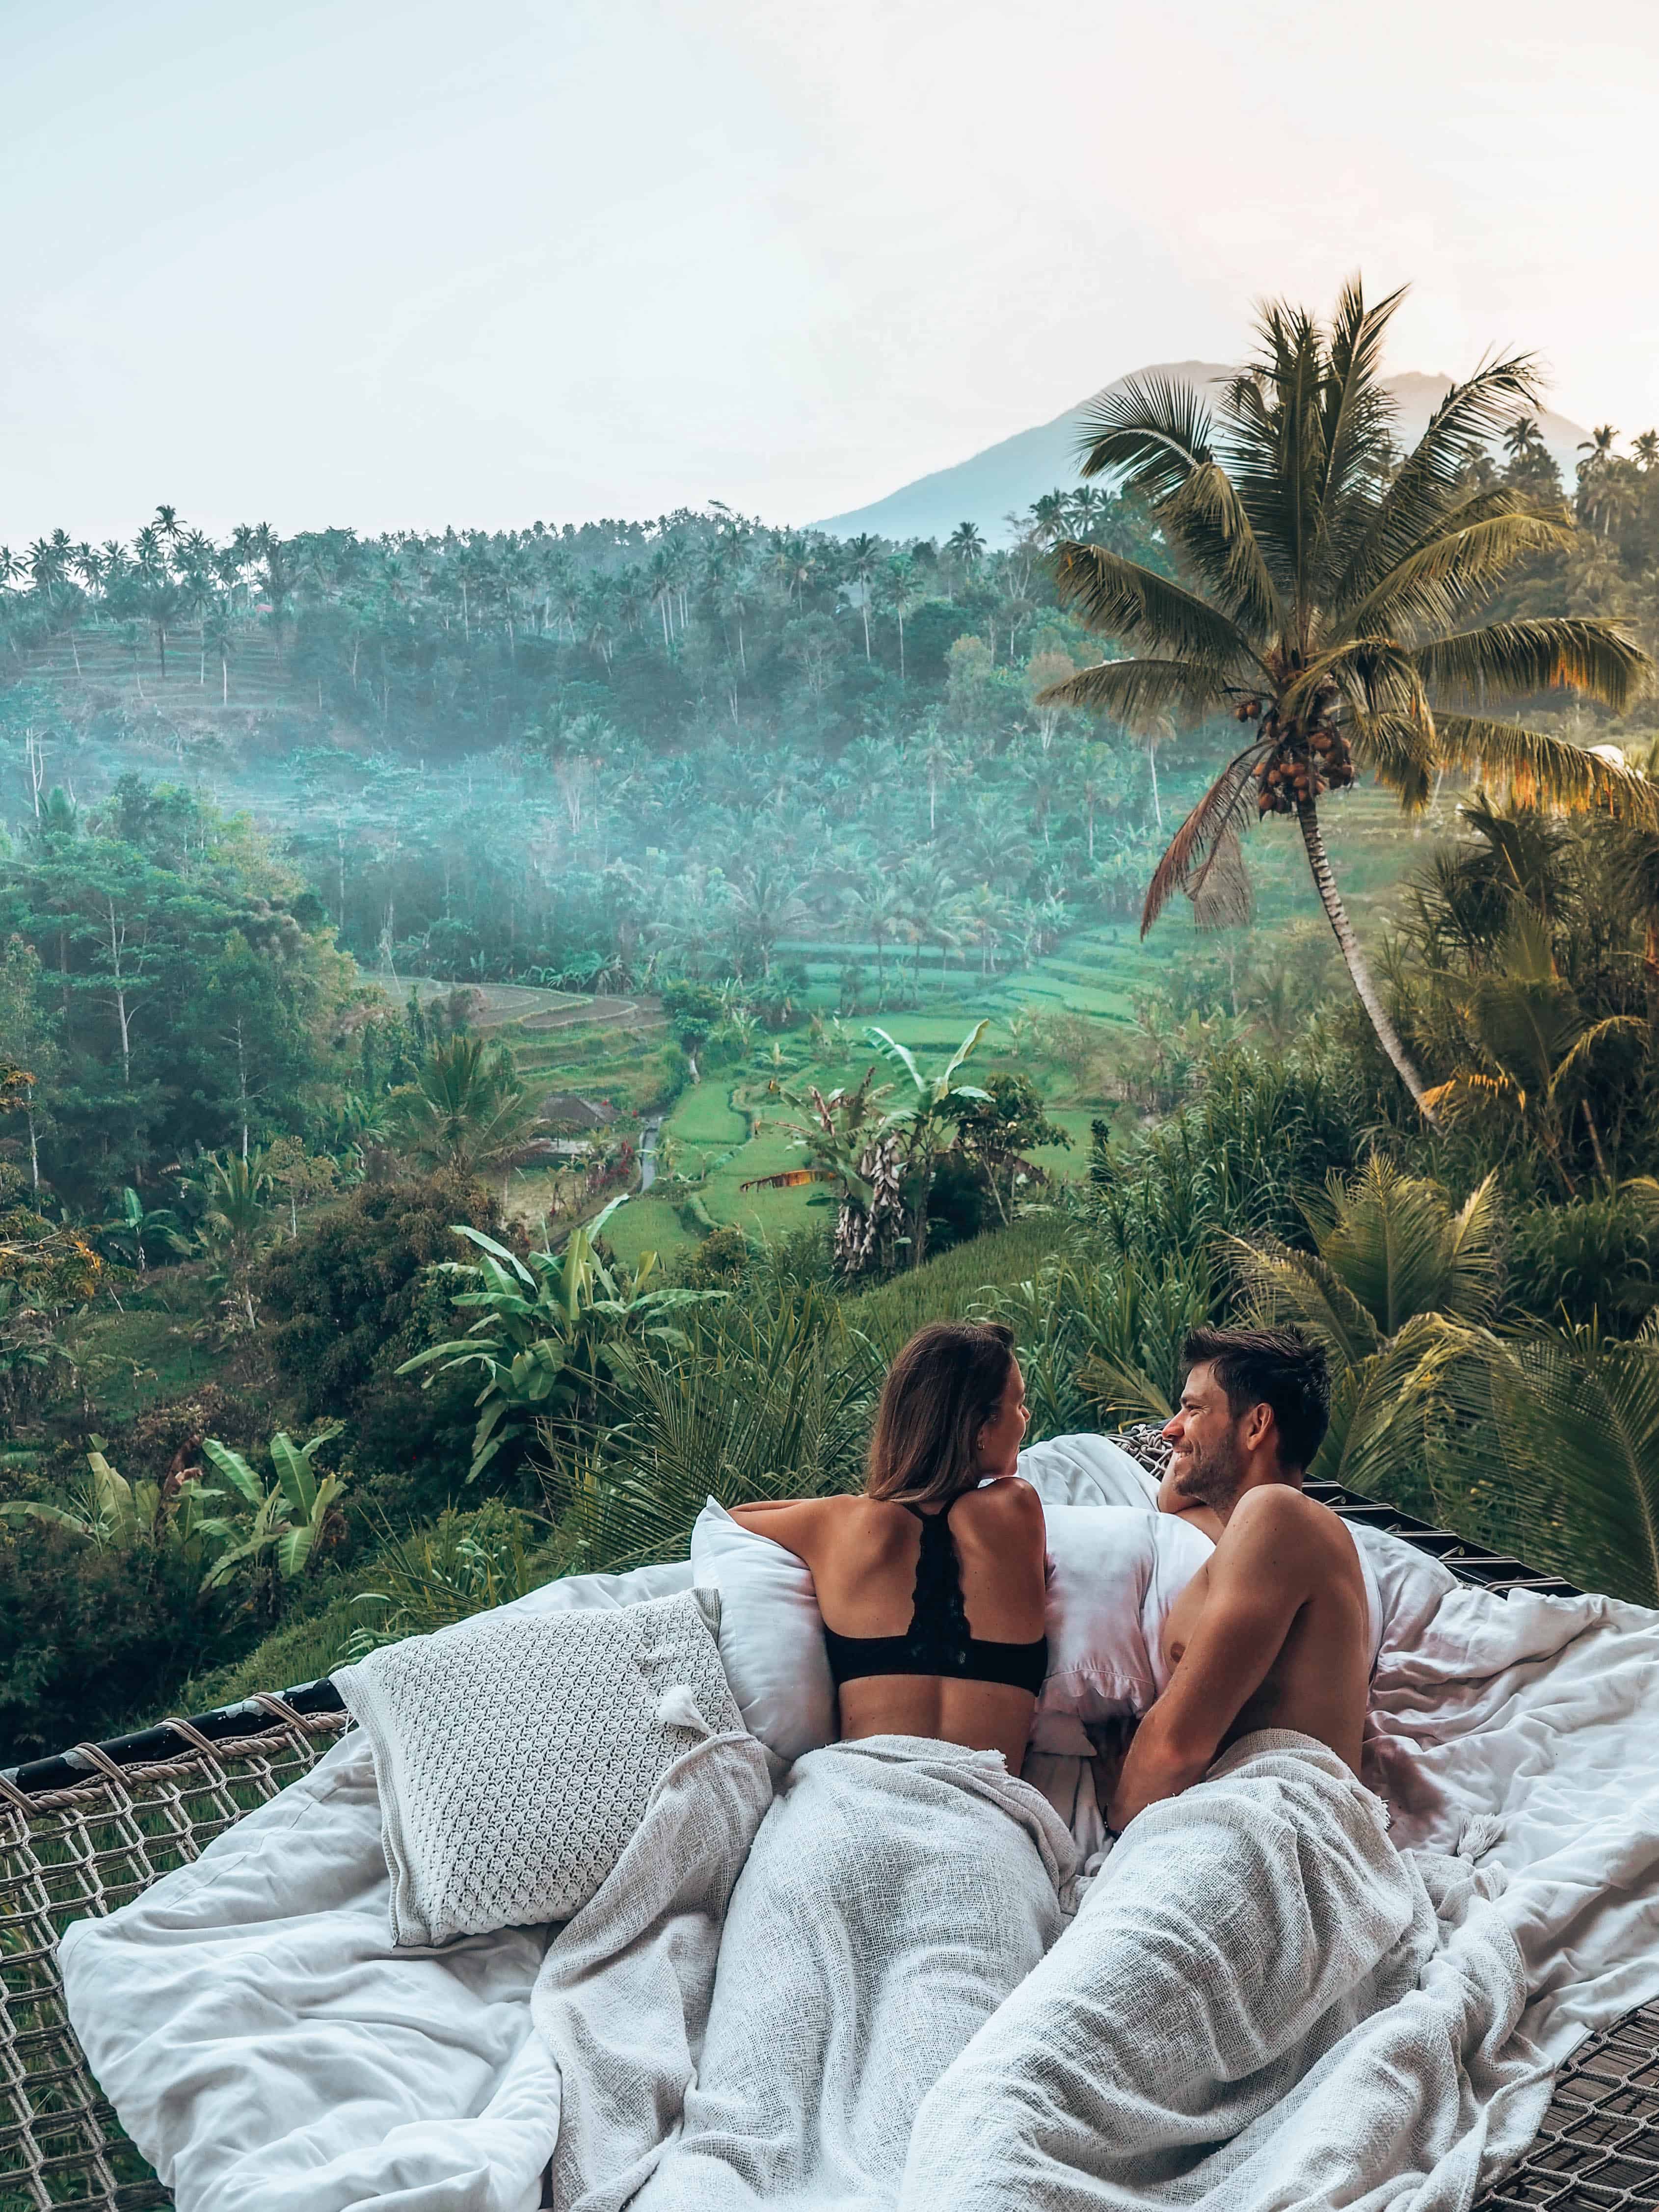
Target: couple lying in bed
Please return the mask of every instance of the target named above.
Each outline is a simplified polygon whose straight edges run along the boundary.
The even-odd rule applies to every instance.
[[[733,1893],[697,2083],[686,2099],[684,2133],[637,2202],[642,2207],[892,2204],[939,2207],[968,2199],[940,2191],[963,2116],[951,2087],[963,2053],[1017,1986],[1036,1995],[1045,1960],[1079,1955],[1068,1923],[1076,1894],[1071,1840],[1044,1800],[1018,1779],[1045,1672],[1045,1522],[1041,1498],[1014,1471],[1028,1419],[1022,1374],[1006,1328],[950,1322],[922,1330],[899,1355],[883,1391],[864,1495],[750,1505],[736,1517],[799,1555],[811,1570],[840,1705],[839,1741],[795,1763]],[[1367,1584],[1353,1541],[1339,1517],[1300,1493],[1301,1474],[1327,1426],[1323,1357],[1291,1334],[1204,1330],[1188,1339],[1180,1407],[1164,1431],[1173,1449],[1158,1505],[1195,1522],[1216,1548],[1168,1612],[1162,1631],[1169,1681],[1111,1771],[1097,1763],[1097,1790],[1114,1840],[1149,1808],[1197,1784],[1224,1753],[1251,1744],[1306,1753],[1356,1790],[1372,1648]],[[962,2171],[983,2174],[985,2160],[957,2143]],[[1014,2069],[997,2067],[1000,2094],[1018,2096]],[[997,2125],[980,2093],[973,2126]]]

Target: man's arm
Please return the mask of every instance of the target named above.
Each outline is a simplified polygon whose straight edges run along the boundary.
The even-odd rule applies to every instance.
[[[1209,1595],[1168,1686],[1141,1722],[1122,1767],[1109,1814],[1111,1827],[1120,1832],[1144,1807],[1186,1789],[1203,1776],[1240,1711],[1265,1680],[1312,1587],[1313,1554],[1306,1522],[1309,1504],[1291,1490],[1276,1487],[1255,1492],[1241,1503],[1222,1534],[1209,1565]]]

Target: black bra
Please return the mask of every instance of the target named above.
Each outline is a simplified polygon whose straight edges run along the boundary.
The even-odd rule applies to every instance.
[[[1037,1694],[1047,1672],[1048,1643],[1046,1634],[1025,1644],[980,1639],[969,1633],[961,1589],[959,1560],[948,1524],[949,1507],[931,1516],[913,1505],[905,1506],[921,1522],[921,1539],[909,1628],[903,1635],[869,1638],[842,1636],[825,1626],[824,1636],[831,1674],[837,1686],[852,1680],[883,1675],[915,1674],[1004,1684]]]

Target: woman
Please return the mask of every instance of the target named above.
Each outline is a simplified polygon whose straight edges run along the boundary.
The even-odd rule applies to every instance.
[[[812,1569],[841,1701],[841,1739],[798,1760],[785,1778],[732,1891],[696,2080],[684,2096],[683,2131],[636,2198],[634,2212],[732,2212],[759,2204],[813,2212],[878,2212],[894,2204],[920,2100],[1056,1938],[1070,1905],[1076,1864],[1070,1834],[1045,1800],[1018,1778],[1045,1663],[1043,1522],[1040,1499],[1013,1472],[1027,1419],[1022,1376],[1006,1328],[951,1322],[924,1329],[900,1354],[883,1390],[863,1495],[755,1505],[738,1517],[798,1553]]]
[[[1030,1416],[1011,1331],[999,1325],[942,1322],[923,1329],[906,1345],[886,1378],[871,1447],[864,1494],[740,1506],[733,1517],[795,1553],[811,1569],[840,1703],[841,1741],[896,1734],[1002,1753],[1010,1773],[1018,1774],[1045,1670],[1043,1515],[1040,1498],[1014,1471]]]

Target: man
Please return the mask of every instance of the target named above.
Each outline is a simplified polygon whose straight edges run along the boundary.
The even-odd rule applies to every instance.
[[[1302,1494],[1302,1479],[1328,1423],[1323,1355],[1291,1333],[1205,1329],[1188,1338],[1180,1407],[1164,1431],[1174,1449],[1159,1504],[1193,1519],[1216,1540],[1214,1553],[1166,1618],[1167,1687],[1143,1718],[1109,1794],[1114,1844],[1069,1929],[924,2099],[911,2140],[899,2212],[1094,2212],[1160,2203],[1310,2208],[1346,2200],[1345,2144],[1294,2132],[1300,2086],[1358,2025],[1383,2016],[1413,1990],[1438,1939],[1437,1915],[1420,1875],[1389,1839],[1386,1810],[1358,1777],[1373,1642],[1371,1586],[1340,1518]],[[1398,2069],[1358,2044],[1352,2094],[1332,2093],[1354,2127],[1376,2132]]]
[[[1236,1741],[1264,1729],[1295,1731],[1326,1745],[1358,1774],[1372,1650],[1371,1600],[1355,1543],[1340,1517],[1301,1493],[1302,1475],[1326,1433],[1328,1395],[1323,1352],[1290,1332],[1207,1329],[1193,1332],[1182,1349],[1187,1372],[1176,1413],[1163,1431],[1173,1451],[1158,1499],[1160,1510],[1189,1519],[1216,1541],[1215,1552],[1172,1607],[1163,1628],[1169,1686],[1139,1724],[1109,1798],[1109,1826],[1118,1833],[1148,1805],[1188,1789]]]

